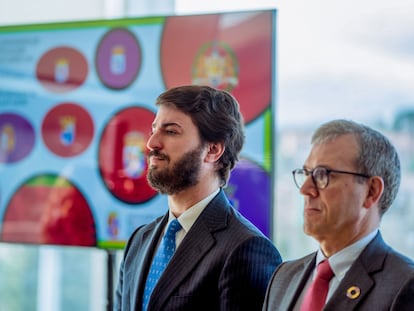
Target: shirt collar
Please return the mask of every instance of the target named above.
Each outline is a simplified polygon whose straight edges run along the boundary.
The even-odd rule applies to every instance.
[[[342,279],[351,266],[352,264],[365,248],[375,237],[379,230],[378,228],[373,231],[361,239],[343,249],[337,253],[328,258],[331,267],[337,278]],[[320,248],[317,253],[316,266],[322,261],[326,258]]]
[[[189,208],[177,218],[182,227],[187,233],[205,208],[215,196],[219,193],[220,189],[217,189],[212,193],[205,198],[195,204]],[[168,223],[174,219],[175,219],[175,216],[173,215],[171,211],[169,211],[169,218]]]

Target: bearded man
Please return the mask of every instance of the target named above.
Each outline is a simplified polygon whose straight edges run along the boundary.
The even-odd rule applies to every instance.
[[[137,228],[128,241],[119,273],[119,280],[115,297],[115,310],[207,310],[211,311],[218,310],[261,310],[268,282],[274,270],[281,262],[280,254],[272,242],[251,223],[232,207],[223,190],[236,163],[244,142],[243,120],[236,99],[227,92],[206,86],[189,85],[169,89],[158,97],[156,104],[159,108],[147,143],[148,153],[148,182],[154,189],[168,196],[168,213],[146,225]]]

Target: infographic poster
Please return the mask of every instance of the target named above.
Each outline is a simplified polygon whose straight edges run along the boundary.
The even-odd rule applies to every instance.
[[[154,103],[157,96],[168,88],[185,84],[204,84],[229,91],[238,99],[246,126],[246,143],[241,154],[241,160],[232,172],[226,191],[235,208],[259,227],[267,236],[271,235],[273,192],[273,154],[275,50],[275,10],[183,16],[171,16],[0,27],[0,242],[65,245],[121,249],[134,229],[167,212],[167,198],[154,191],[147,183],[146,141],[157,110]]]

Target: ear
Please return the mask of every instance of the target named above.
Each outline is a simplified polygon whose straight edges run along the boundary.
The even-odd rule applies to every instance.
[[[367,196],[364,203],[364,207],[369,208],[370,208],[378,203],[382,195],[384,188],[384,182],[381,176],[373,176],[369,178],[368,185],[369,186]]]
[[[205,161],[208,162],[213,163],[219,160],[220,156],[221,157],[225,150],[225,147],[223,142],[218,142],[214,143],[208,143],[207,150],[207,154],[205,158]]]

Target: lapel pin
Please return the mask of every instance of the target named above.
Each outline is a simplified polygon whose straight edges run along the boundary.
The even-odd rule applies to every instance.
[[[360,288],[356,286],[352,286],[348,288],[346,296],[351,299],[355,299],[359,297],[361,292]]]

